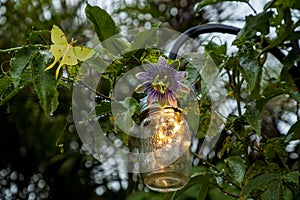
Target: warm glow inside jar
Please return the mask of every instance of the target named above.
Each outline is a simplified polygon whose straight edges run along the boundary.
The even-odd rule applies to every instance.
[[[153,106],[142,109],[141,118],[141,126],[140,151],[141,154],[140,159],[140,167],[141,175],[145,185],[146,185],[153,190],[163,192],[168,192],[178,190],[184,187],[190,179],[192,167],[192,164],[189,149],[191,141],[190,130],[182,112],[177,108],[169,106],[163,108],[154,104]]]

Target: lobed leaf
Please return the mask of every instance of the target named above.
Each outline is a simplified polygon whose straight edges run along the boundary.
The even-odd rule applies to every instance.
[[[59,94],[57,90],[57,85],[58,87],[59,80],[57,80],[53,77],[51,73],[48,73],[44,70],[48,64],[50,60],[48,55],[44,52],[36,52],[33,56],[31,62],[30,60],[30,65],[32,76],[32,80],[34,88],[35,91],[39,99],[40,104],[46,115],[46,116],[50,117],[57,108],[59,104],[58,98]]]
[[[280,179],[280,174],[278,173],[269,173],[267,174],[263,174],[259,176],[258,176],[251,180],[243,187],[241,192],[239,200],[240,199],[245,199],[249,196],[252,191],[256,189],[260,189],[265,186],[272,181],[277,180],[275,179]]]
[[[140,108],[139,104],[136,99],[135,99],[131,97],[127,97],[125,100],[117,102],[112,102],[113,114],[115,118],[114,117],[114,122],[116,126],[116,127],[120,128],[123,132],[128,133],[129,133],[131,129],[134,125],[135,123],[132,117],[134,114],[135,113],[139,113],[139,108]]]
[[[264,200],[277,200],[281,199],[280,196],[281,198],[280,192],[281,194],[280,187],[282,184],[281,180],[276,180],[274,181],[273,181],[269,183],[267,188],[266,191],[262,194],[261,199]]]
[[[17,88],[19,85],[21,78],[21,76],[26,67],[30,66],[29,65],[30,59],[32,58],[34,51],[38,50],[34,47],[30,45],[28,46],[26,46],[17,51],[14,57],[10,60],[10,64],[11,68],[10,71],[10,75],[12,79],[14,87]]]
[[[4,76],[0,78],[0,91],[1,97],[0,97],[2,100],[2,95],[6,93],[7,89],[8,91],[10,87],[11,89],[13,81],[12,80],[9,76]]]
[[[230,176],[241,185],[241,184],[244,179],[244,177],[246,169],[245,161],[239,156],[231,156],[226,159],[225,158],[225,163],[228,165],[229,171]]]
[[[299,184],[299,182],[300,172],[298,171],[292,171],[294,172],[290,172],[282,176],[282,180],[283,179],[288,182],[290,182],[295,184]]]
[[[5,104],[7,102],[13,97],[17,94],[25,87],[29,85],[31,81],[31,76],[28,75],[24,76],[23,74],[22,78],[23,77],[20,83],[19,85],[18,83],[18,87],[13,87],[13,83],[11,78],[7,76],[0,78],[0,106]]]
[[[270,12],[263,12],[254,16],[252,15],[246,17],[246,21],[245,25],[239,33],[238,32],[237,39],[241,39],[244,38],[249,39],[255,37],[258,31],[259,32],[266,36],[269,32],[269,20],[271,19],[273,12],[269,11]]]

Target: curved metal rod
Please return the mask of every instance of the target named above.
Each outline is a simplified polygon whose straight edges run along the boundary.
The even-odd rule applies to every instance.
[[[241,29],[236,27],[222,24],[202,24],[204,25],[199,25],[191,28],[182,33],[179,37],[175,42],[171,49],[168,57],[174,60],[175,58],[176,60],[177,54],[181,46],[187,41],[192,38],[195,38],[202,34],[209,33],[214,33],[218,32],[221,33],[237,35],[238,33]],[[300,90],[300,80],[298,76],[300,73],[300,68],[294,65],[290,68],[289,73],[294,81],[294,82],[298,89],[299,92]],[[285,57],[286,57],[279,49],[274,47],[274,48],[269,49],[269,52],[274,56],[282,63]],[[263,42],[263,46],[267,46],[270,44],[264,43]]]
[[[187,41],[192,38],[195,38],[202,34],[209,33],[219,32],[220,33],[226,33],[236,35],[240,30],[240,28],[235,27],[227,25],[219,24],[205,24],[203,25],[199,25],[191,28],[182,33],[176,41],[172,47],[170,51],[169,58],[174,59],[176,59],[177,55],[178,52],[181,46]]]

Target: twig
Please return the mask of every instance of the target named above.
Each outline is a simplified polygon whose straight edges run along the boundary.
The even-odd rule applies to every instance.
[[[244,2],[252,9],[252,10],[256,15],[257,13],[253,6],[247,1]]]
[[[284,161],[284,158],[282,157],[283,156],[278,153],[276,153],[280,160],[280,161],[284,167],[289,173],[290,171],[290,170],[287,164],[286,165],[286,161]]]
[[[273,0],[268,4],[267,5],[264,9],[264,11],[265,11],[272,7],[273,5],[277,0]]]
[[[241,189],[241,187],[235,183],[225,174],[217,168],[217,167],[207,160],[204,159],[197,154],[193,152],[192,153],[193,155],[202,161],[202,164],[203,162],[205,166],[206,165],[210,167],[219,173],[219,174],[222,178],[236,187],[236,188]]]
[[[113,100],[109,97],[97,91],[82,81],[78,81],[78,83],[82,85],[88,89],[89,90],[93,92],[97,95],[100,96],[106,100],[110,101]],[[70,79],[62,77],[62,80],[67,82],[69,83],[73,83],[69,81],[71,80]]]
[[[58,137],[55,144],[56,144],[56,146],[60,148],[60,153],[64,153],[64,147],[63,149],[64,144],[61,142],[62,136],[63,136],[67,126],[67,122],[66,122],[64,127]]]

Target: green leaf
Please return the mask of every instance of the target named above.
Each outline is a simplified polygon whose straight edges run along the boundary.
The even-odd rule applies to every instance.
[[[245,51],[241,51],[238,53],[238,57],[240,65],[237,65],[238,69],[241,73],[243,78],[244,78],[248,85],[248,90],[253,93],[252,96],[257,97],[257,95],[259,92],[259,88],[256,88],[259,86],[261,78],[261,69],[258,62],[255,57],[257,56],[252,52],[247,50]]]
[[[138,192],[134,192],[130,194],[126,197],[126,200],[163,200],[164,198],[164,194],[162,193],[147,192],[141,191],[136,191]]]
[[[50,34],[50,31],[48,30],[33,30],[33,31],[29,33],[29,35],[27,39],[27,41],[32,41],[35,39],[36,40],[38,39],[40,41],[42,37],[41,36]],[[30,42],[32,43],[34,42]]]
[[[0,80],[0,92],[1,96],[10,88],[11,88],[12,85],[11,84],[13,83],[11,78],[8,76],[3,76],[5,77],[1,77]]]
[[[29,85],[29,83],[31,82],[27,81],[21,86],[14,88],[12,82],[11,78],[10,78],[7,76],[0,78],[0,106],[5,104],[7,102],[14,96],[20,92],[25,86]]]
[[[256,132],[259,136],[261,134],[261,130],[262,116],[260,111],[256,102],[250,102],[250,103],[246,105],[246,113],[245,111],[246,120]]]
[[[229,153],[230,151],[233,147],[232,143],[233,144],[232,138],[229,136],[228,135],[223,143],[223,146],[221,150],[219,151],[218,155],[219,159],[223,159],[221,158],[223,157],[225,153]]]
[[[200,116],[199,117],[199,126],[197,132],[197,136],[200,138],[204,138],[207,133],[210,127],[211,122],[212,118],[211,105],[209,101],[205,99],[204,99],[200,101],[199,110],[197,109],[196,115]],[[217,132],[216,132],[213,134],[217,134]],[[191,121],[192,119],[188,120]],[[212,134],[211,136],[213,136]]]
[[[74,170],[75,166],[80,162],[80,158],[78,154],[74,153],[73,155],[69,155],[68,158],[63,161],[59,168],[58,173],[59,175],[64,176],[62,175],[66,176],[68,175],[70,176],[71,171]]]
[[[205,51],[210,55],[213,60],[215,64],[216,65],[218,66],[223,63],[223,62],[226,57],[227,47],[227,43],[225,43],[222,45],[216,44],[215,42],[211,41],[210,40],[206,46],[205,44]]]
[[[177,190],[173,196],[172,200],[179,200],[189,198],[196,198],[199,200],[205,199],[205,198],[207,195],[209,185],[215,183],[215,179],[214,178],[211,174],[203,172],[194,177],[192,177],[189,183],[182,189],[178,191]]]
[[[200,76],[200,74],[198,70],[194,67],[193,66],[191,63],[189,63],[186,65],[186,69],[185,70],[188,74],[188,76],[186,80],[185,79],[185,84],[188,85],[193,85],[195,82]]]
[[[130,51],[131,45],[131,44],[127,42],[120,38],[112,38],[112,41],[117,51],[121,54],[123,54],[127,52],[128,51]]]
[[[158,38],[157,34],[158,28],[152,28],[149,30],[145,30],[141,32],[137,33],[132,43],[132,50],[142,49],[148,47],[150,47],[158,43]]]
[[[288,92],[286,89],[286,86],[280,82],[271,82],[266,88],[263,92],[263,95],[264,99],[263,100],[265,103],[271,99],[279,95],[284,94]]]
[[[289,142],[291,140],[295,140],[300,138],[300,121],[297,121],[296,123],[292,125],[288,132],[284,141],[285,142]]]
[[[14,87],[13,81],[11,77],[7,76],[1,77],[0,80],[0,106],[5,104],[7,102],[13,97],[21,91],[22,89],[30,84],[32,80],[31,77],[31,73],[28,72],[30,71],[29,69],[25,69],[21,75],[19,79],[20,79],[19,84],[18,82],[18,87]]]
[[[231,156],[226,159],[225,158],[225,162],[228,166],[229,170],[229,174],[233,179],[234,180],[241,185],[241,184],[244,179],[245,171],[246,171],[245,166],[245,161],[239,156]]]
[[[208,198],[206,199],[217,200],[235,200],[237,199],[226,194],[217,187],[215,186],[216,187],[211,187],[208,192]]]
[[[32,46],[26,46],[16,52],[15,56],[10,61],[10,67],[11,65],[10,74],[15,88],[18,87],[19,83],[21,79],[21,76],[24,70],[28,65],[29,67],[29,63],[34,51],[36,51],[36,48]]]
[[[247,3],[249,1],[247,0],[202,0],[198,5],[197,10],[198,10],[204,7],[204,6],[211,5],[223,2],[243,2]]]
[[[267,35],[269,32],[269,20],[271,19],[273,12],[269,11],[271,12],[263,12],[254,16],[252,15],[246,17],[246,21],[245,25],[239,33],[238,32],[237,39],[246,38],[251,38],[256,36],[257,32],[259,32],[263,34],[263,35]]]
[[[295,101],[300,102],[300,94],[293,83],[289,82],[289,80],[285,81],[283,81],[271,82],[266,88],[263,92],[263,98],[260,99],[260,101],[262,104],[262,105],[274,97],[278,96],[282,94],[287,94],[291,96]]]
[[[186,71],[188,72],[188,77],[185,83],[186,84],[191,85],[195,84],[195,82],[201,75],[201,92],[203,96],[205,96],[210,88],[215,84],[215,80],[216,80],[219,74],[219,69],[215,63],[214,59],[212,57],[209,53],[211,53],[212,52],[209,52],[205,53],[190,53],[184,56],[184,59],[189,63],[186,67]],[[211,48],[209,51],[213,51],[215,50]],[[222,49],[222,46],[218,48]],[[219,50],[222,51],[224,50]]]
[[[277,155],[286,156],[287,156],[287,153],[285,149],[286,148],[286,144],[283,141],[283,137],[275,137],[277,138],[272,138],[268,139],[267,143],[261,144],[261,148],[263,151],[264,155],[266,159],[266,160],[270,160],[275,159]]]
[[[197,200],[205,200],[206,198],[209,186],[208,184],[203,183],[200,187],[199,192],[198,190],[198,195]]]
[[[202,166],[193,166],[192,169],[192,173],[191,178],[201,175],[203,175],[207,173],[208,173],[208,171],[206,167]]]
[[[112,113],[111,112],[111,106],[110,102],[106,102],[104,101],[99,104],[101,105],[96,105],[95,110],[97,116],[108,114]]]
[[[135,99],[131,97],[126,97],[126,99],[122,101],[116,102],[112,102],[113,114],[115,118],[115,125],[123,131],[123,132],[128,133],[129,133],[135,122],[134,121],[131,117],[135,114],[133,113],[139,113],[139,108],[140,108],[139,104],[136,99]]]
[[[88,60],[89,61],[84,62],[82,66],[80,68],[78,75],[79,79],[83,77],[81,76],[86,76],[88,72],[89,74],[90,72],[89,68],[90,69],[92,69],[101,74],[104,73],[105,70],[109,70],[108,69],[109,64],[103,59],[103,55],[102,55],[98,52],[96,52],[93,56],[93,57]]]
[[[297,0],[291,0],[285,1],[287,0],[279,0],[272,2],[271,0],[268,4],[267,3],[265,7],[269,8],[270,6],[273,7],[277,7],[287,9],[285,8],[292,9],[292,8],[300,10],[300,8],[299,1]]]
[[[135,53],[134,56],[134,57],[142,61],[143,64],[146,63],[150,64],[157,63],[158,59],[162,56],[163,57],[167,60],[168,63],[175,61],[167,58],[162,51],[154,48],[145,48],[147,49],[141,49],[136,51],[138,52],[142,52],[138,54],[138,57]]]
[[[51,60],[46,52],[42,52],[38,53],[38,52],[34,54],[30,63],[31,70],[32,74],[32,78],[34,89],[39,99],[40,104],[46,115],[46,116],[50,117],[57,108],[59,103],[58,98],[59,94],[57,90],[57,88],[59,81],[59,80],[54,78],[56,77],[51,73],[45,71],[45,68],[50,64],[48,63],[52,61]]]
[[[87,17],[94,25],[95,31],[97,35],[99,40],[102,42],[107,39],[119,33],[118,27],[115,24],[115,23],[109,14],[104,10],[99,7],[95,6],[92,6],[87,3],[87,5],[85,11]]]
[[[271,163],[268,165],[265,164],[265,162],[259,160],[257,161],[256,161],[252,164],[249,166],[247,166],[247,170],[245,175],[246,179],[246,183],[247,182],[260,175],[263,174],[275,173],[278,169],[278,165],[275,163]]]
[[[256,189],[260,189],[265,186],[270,182],[280,178],[280,174],[278,173],[267,173],[269,174],[265,174],[258,176],[255,178],[251,180],[243,187],[240,195],[240,199],[246,199],[252,191]]]
[[[101,123],[101,127],[104,132],[105,132],[111,129],[110,122],[109,120],[106,120],[109,115],[110,117],[111,113],[111,106],[110,102],[106,102],[104,101],[97,105],[96,105],[94,109],[90,109],[92,110],[85,116],[84,117],[80,122],[81,123],[89,122],[89,121],[93,120],[97,117],[99,117],[99,119],[101,122],[104,121]],[[104,127],[109,127],[109,129],[102,128]],[[105,118],[105,120],[100,120],[104,118]],[[102,124],[105,123],[105,125]],[[108,122],[108,126],[107,125]]]
[[[285,181],[297,184],[299,183],[300,172],[298,171],[292,171],[294,172],[290,172],[282,176],[282,179],[286,180]]]
[[[269,183],[267,188],[265,192],[262,194],[261,199],[264,200],[279,200],[281,196],[280,192],[281,180],[277,180],[273,181]]]
[[[285,186],[283,189],[282,195],[282,199],[285,200],[289,200],[293,199],[293,192],[289,188]]]

